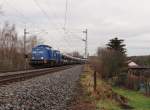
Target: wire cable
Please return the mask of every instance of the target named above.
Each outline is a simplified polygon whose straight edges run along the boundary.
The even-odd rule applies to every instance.
[[[25,15],[16,8],[10,4],[7,0],[4,0],[4,2],[12,8],[23,18],[24,18],[24,23],[26,24],[27,23],[26,20],[27,19]]]
[[[64,23],[64,31],[66,31],[67,19],[68,6],[68,0],[66,0],[65,8],[65,12]]]
[[[36,5],[40,10],[47,19],[48,21],[52,23],[54,24],[52,25],[57,25],[55,24],[52,22],[51,22],[51,18],[50,17],[44,9],[40,6],[39,2],[36,1],[38,0],[33,0]],[[60,29],[62,28],[57,28]]]

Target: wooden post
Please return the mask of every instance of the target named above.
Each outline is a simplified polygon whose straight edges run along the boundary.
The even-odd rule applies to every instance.
[[[93,85],[94,91],[96,91],[97,82],[97,78],[96,71],[94,71],[94,87]]]

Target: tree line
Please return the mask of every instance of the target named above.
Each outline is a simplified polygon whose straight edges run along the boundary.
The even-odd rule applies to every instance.
[[[120,39],[118,39],[117,37],[112,39],[107,43],[105,48],[98,47],[97,52],[97,56],[93,56],[95,57],[90,59],[92,60],[90,60],[93,65],[93,66],[99,74],[101,78],[106,80],[113,79],[115,77],[119,77],[121,73],[124,73],[122,72],[126,71],[127,66],[125,62],[126,62],[127,59],[126,54],[126,50],[125,46],[127,45],[124,44],[124,40]]]
[[[13,71],[20,70],[24,69],[25,62],[24,57],[24,40],[22,36],[19,36],[16,30],[16,27],[13,23],[12,25],[7,22],[6,21],[2,27],[1,29],[0,27],[0,70],[1,72],[6,71]],[[35,36],[29,36],[26,41],[26,47],[28,51],[27,52],[28,54],[31,50],[33,46],[34,47],[37,44],[38,40],[37,42],[37,37]]]

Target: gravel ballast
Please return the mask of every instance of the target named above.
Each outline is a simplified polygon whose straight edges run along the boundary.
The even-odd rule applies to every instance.
[[[46,75],[45,75],[31,79],[25,81],[14,83],[11,84],[6,86],[0,87],[0,110],[67,110],[68,107],[68,103],[71,99],[74,93],[75,87],[82,71],[83,66],[75,66],[73,68],[58,72]]]

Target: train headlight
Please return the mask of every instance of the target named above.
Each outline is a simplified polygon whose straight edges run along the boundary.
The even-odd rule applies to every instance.
[[[44,58],[45,57],[41,57],[42,61]]]

